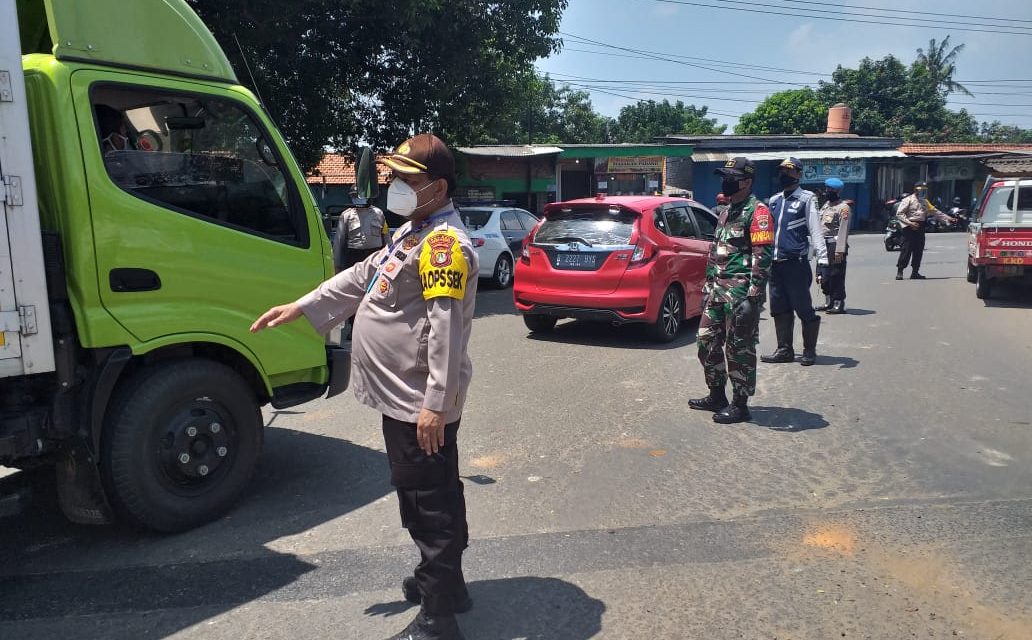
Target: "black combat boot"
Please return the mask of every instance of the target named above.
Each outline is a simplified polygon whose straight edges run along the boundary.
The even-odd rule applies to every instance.
[[[701,398],[693,399],[689,399],[689,407],[692,409],[705,411],[716,412],[721,410],[729,405],[725,389],[722,385],[721,387],[711,387],[709,395]]]
[[[918,269],[913,269],[911,274],[910,279],[915,280],[924,280],[927,278],[926,277],[919,273]]]
[[[829,314],[844,314],[845,312],[844,300],[834,300],[829,308],[826,313]]]
[[[777,348],[771,355],[761,355],[761,361],[765,363],[789,363],[794,361],[795,357],[793,345],[794,323],[794,316],[792,312],[788,312],[774,316],[775,327],[777,342]]]
[[[421,604],[422,598],[415,577],[409,576],[403,580],[402,589],[405,600],[414,604]],[[465,613],[471,610],[473,606],[473,602],[467,591],[463,588],[463,595],[458,597],[455,607],[455,612],[460,614]]]
[[[431,615],[421,610],[416,617],[404,630],[392,636],[387,640],[466,640],[459,628],[454,615]]]
[[[810,366],[815,364],[816,360],[816,349],[821,321],[821,317],[817,317],[816,319],[808,323],[802,324],[803,346],[803,354],[801,360],[802,366]]]
[[[899,269],[895,277],[895,280],[902,280],[904,279],[903,270]]]
[[[752,417],[747,406],[748,399],[748,395],[735,395],[732,403],[722,410],[713,416],[713,421],[720,424],[731,424],[750,421]]]
[[[815,308],[816,311],[830,311],[833,306],[833,300],[830,296],[825,295],[825,300],[824,304],[816,307]]]

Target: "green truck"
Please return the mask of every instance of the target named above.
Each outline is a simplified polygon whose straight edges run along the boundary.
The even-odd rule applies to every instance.
[[[222,49],[185,0],[0,0],[0,171],[3,177],[3,214],[0,218],[0,465],[25,469],[47,465],[55,467],[60,507],[73,522],[100,523],[115,517],[157,531],[183,530],[217,518],[242,494],[254,470],[263,439],[263,405],[284,409],[347,389],[350,366],[348,350],[302,323],[252,335],[248,326],[266,308],[301,295],[333,274],[331,250],[318,209],[302,171],[256,95],[240,85]]]

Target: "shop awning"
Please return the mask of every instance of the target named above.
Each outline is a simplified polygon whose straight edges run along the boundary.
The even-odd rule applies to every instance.
[[[903,158],[908,157],[899,150],[887,149],[875,149],[871,150],[857,149],[844,149],[840,150],[828,149],[818,150],[788,150],[773,152],[752,152],[744,151],[722,152],[709,152],[696,150],[692,158],[694,162],[723,162],[737,156],[744,156],[753,161],[764,161],[781,160],[791,156],[801,160],[843,160],[873,158]]]
[[[456,150],[465,155],[472,156],[503,157],[531,157],[553,155],[557,155],[563,152],[562,148],[550,146],[506,145],[501,145],[497,146],[460,147]]]

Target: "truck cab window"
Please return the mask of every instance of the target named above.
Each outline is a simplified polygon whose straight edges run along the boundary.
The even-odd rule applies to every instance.
[[[108,174],[114,183],[132,195],[181,213],[289,244],[308,244],[305,217],[263,128],[247,111],[233,101],[214,97],[102,84],[91,91],[98,140]]]

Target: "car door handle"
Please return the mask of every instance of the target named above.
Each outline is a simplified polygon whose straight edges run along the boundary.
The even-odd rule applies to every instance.
[[[149,269],[137,268],[115,268],[110,271],[109,276],[110,289],[114,292],[136,292],[155,291],[160,289],[162,285],[160,278],[157,273]]]

